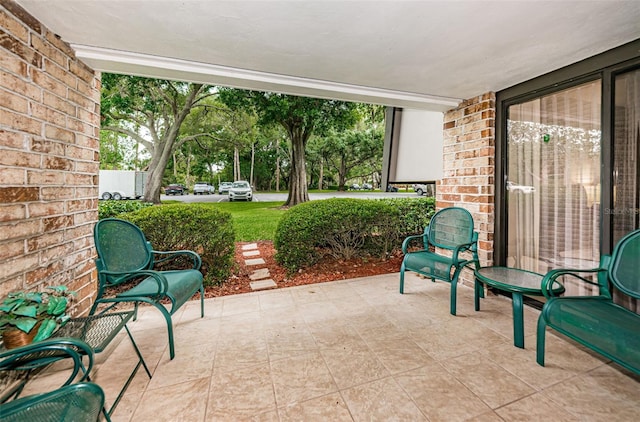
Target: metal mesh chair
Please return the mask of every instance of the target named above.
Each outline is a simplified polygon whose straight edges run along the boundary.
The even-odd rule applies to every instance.
[[[473,263],[477,269],[480,265],[477,253],[477,242],[478,236],[474,229],[474,224],[472,216],[465,208],[451,207],[440,210],[434,215],[422,235],[410,236],[403,241],[402,250],[405,255],[400,270],[400,293],[404,293],[404,271],[412,271],[423,275],[434,281],[438,279],[451,284],[450,313],[456,315],[456,298],[457,284],[461,270],[466,266]],[[410,246],[418,239],[421,244],[418,250],[410,250]]]
[[[93,383],[78,383],[62,387],[54,391],[25,397],[0,405],[0,422],[45,422],[76,421],[80,422],[97,421],[103,408],[105,399],[103,390],[97,385]],[[106,420],[110,421],[109,417],[105,415]]]
[[[91,314],[95,313],[100,304],[110,304],[100,312],[107,311],[121,302],[134,302],[136,310],[140,302],[148,303],[156,307],[163,315],[167,324],[171,360],[175,355],[171,316],[196,293],[200,291],[201,309],[201,316],[204,317],[204,296],[203,277],[200,271],[201,259],[195,252],[186,250],[163,252],[153,250],[140,228],[130,222],[118,219],[110,218],[98,221],[94,229],[94,238],[98,256],[96,263],[98,274],[98,285],[97,298],[91,310]],[[162,263],[165,267],[171,260],[180,257],[187,257],[192,263],[192,269],[164,270],[160,271],[154,270],[154,264]],[[110,287],[132,282],[134,286],[109,297],[105,296],[106,290]],[[166,300],[170,303],[169,310],[161,302]],[[154,256],[160,256],[161,259],[154,261]]]

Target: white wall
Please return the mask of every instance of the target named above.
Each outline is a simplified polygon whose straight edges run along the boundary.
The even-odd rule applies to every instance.
[[[402,114],[399,141],[396,145],[396,156],[395,175],[390,175],[390,180],[397,182],[433,181],[441,179],[443,174],[443,113],[403,109]]]

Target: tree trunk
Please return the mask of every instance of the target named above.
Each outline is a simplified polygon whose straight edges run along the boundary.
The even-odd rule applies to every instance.
[[[323,159],[321,156],[320,160],[319,177],[318,185],[318,189],[321,190],[323,189]]]
[[[255,141],[251,146],[251,158],[250,175],[249,182],[252,187],[255,185],[254,180],[254,173],[255,153]]]
[[[276,170],[275,174],[276,184],[276,192],[280,192],[280,166],[279,147],[277,147],[276,154]]]
[[[346,161],[344,157],[341,157],[340,165],[338,170],[339,186],[339,191],[343,191],[347,190],[345,186],[346,182],[346,173],[347,175]]]
[[[234,146],[234,172],[233,170],[234,181],[241,180],[240,167],[240,165],[239,150],[237,146]]]
[[[304,133],[299,130],[294,130],[289,132],[291,133],[291,170],[290,172],[288,197],[285,206],[294,206],[300,203],[309,201],[307,185],[307,178],[305,164],[305,145],[306,141]]]

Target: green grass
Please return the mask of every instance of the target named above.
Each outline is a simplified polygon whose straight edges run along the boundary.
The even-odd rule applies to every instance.
[[[283,205],[283,202],[221,202],[219,203],[209,203],[208,205],[230,213],[232,216],[234,225],[236,232],[236,241],[241,242],[250,242],[262,240],[269,240],[273,241],[278,223],[285,210],[279,208]]]

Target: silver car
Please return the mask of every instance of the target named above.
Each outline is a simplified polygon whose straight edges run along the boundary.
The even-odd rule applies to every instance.
[[[252,201],[253,197],[253,193],[250,184],[246,181],[235,181],[229,189],[229,201],[231,202],[235,200],[239,200]]]

